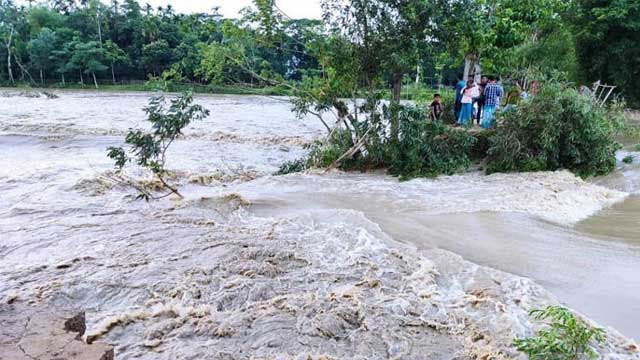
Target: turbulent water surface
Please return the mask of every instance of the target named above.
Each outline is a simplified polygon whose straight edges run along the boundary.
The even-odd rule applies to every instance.
[[[312,119],[295,119],[285,99],[247,96],[200,96],[197,101],[212,111],[208,118],[192,125],[168,156],[173,181],[181,185],[185,200],[169,199],[147,203],[134,200],[135,192],[122,182],[152,183],[150,176],[134,167],[116,175],[104,149],[120,144],[128,128],[147,127],[143,110],[149,94],[60,92],[58,99],[24,97],[8,89],[0,94],[0,299],[44,306],[86,309],[88,321],[87,341],[100,340],[115,345],[117,358],[169,359],[322,358],[399,358],[422,359],[513,358],[512,338],[530,335],[539,325],[530,322],[526,311],[560,301],[611,330],[599,351],[618,359],[638,358],[637,347],[616,332],[640,339],[640,166],[620,163],[618,171],[608,177],[585,182],[566,172],[483,176],[479,173],[405,182],[381,174],[307,173],[276,177],[271,175],[281,163],[304,155],[304,145],[322,134],[323,126]],[[624,150],[618,156],[637,155]]]

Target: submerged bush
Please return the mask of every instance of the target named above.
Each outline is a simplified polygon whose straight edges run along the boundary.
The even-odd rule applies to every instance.
[[[589,327],[585,322],[578,318],[566,308],[555,306],[550,306],[542,310],[533,310],[530,314],[535,320],[550,320],[548,327],[538,332],[535,337],[521,339],[517,339],[513,342],[518,351],[525,353],[530,360],[576,360],[580,359],[585,355],[591,359],[595,359],[598,355],[590,344],[593,341],[602,343],[604,331],[602,329]]]
[[[517,107],[506,110],[501,115],[496,131],[496,135],[491,138],[491,144],[488,153],[488,163],[487,172],[538,171],[568,169],[582,177],[604,175],[614,170],[616,165],[615,153],[621,146],[614,140],[614,136],[624,125],[624,115],[617,109],[606,109],[595,104],[591,98],[583,95],[567,84],[552,81],[545,83],[538,94],[530,100],[521,102]]]
[[[449,175],[467,168],[471,163],[470,153],[476,139],[466,131],[459,129],[452,129],[440,124],[426,121],[424,112],[416,108],[406,107],[399,110],[398,116],[400,120],[400,137],[397,144],[393,144],[390,148],[391,161],[389,170],[391,174],[399,176],[403,179],[418,177],[434,177],[442,174]]]
[[[420,107],[394,105],[390,108],[384,107],[383,113],[371,115],[367,121],[356,123],[356,134],[367,134],[364,147],[352,156],[341,161],[338,167],[344,171],[386,168],[392,174],[404,180],[417,177],[433,177],[444,174],[449,175],[467,168],[471,162],[471,149],[476,140],[466,131],[453,129],[441,124],[432,123],[424,111]],[[308,162],[299,162],[310,166],[326,168],[333,164],[354,145],[352,130],[341,129],[333,132],[329,138],[315,143],[312,147]],[[399,136],[397,140],[391,140],[387,133],[385,124],[389,123],[390,116],[397,116],[399,124]],[[293,163],[283,164],[282,172],[295,168]]]
[[[274,175],[285,175],[294,173],[301,172],[307,169],[308,160],[304,159],[297,159],[292,161],[288,161],[282,164],[279,169]]]

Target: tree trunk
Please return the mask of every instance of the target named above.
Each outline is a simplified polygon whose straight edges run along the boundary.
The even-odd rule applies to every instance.
[[[116,81],[114,69],[114,64],[112,61],[111,65],[112,79],[114,85],[116,85]]]
[[[481,69],[479,61],[479,56],[476,54],[467,54],[465,58],[464,76],[463,80],[467,81],[468,79],[472,77],[476,83],[479,83],[481,79]]]
[[[64,87],[66,85],[65,80],[65,78],[64,73],[61,74],[62,78],[62,83]]]
[[[401,101],[402,82],[404,74],[402,73],[397,73],[393,75],[393,87],[392,102],[397,104]]]
[[[391,103],[392,107],[391,112],[390,127],[390,131],[391,141],[397,141],[399,138],[399,120],[397,115],[397,111],[394,107],[394,105],[399,105],[401,98],[402,84],[404,73],[397,73],[393,75],[393,82],[392,101]]]
[[[6,42],[7,54],[7,67],[9,79],[12,84],[14,84],[15,80],[13,76],[11,62],[11,45],[14,32],[14,30],[12,27],[9,37],[8,41]]]
[[[95,87],[97,89],[98,89],[98,85],[96,77],[94,72],[92,72],[92,76],[94,81]]]
[[[84,84],[82,70],[80,70],[80,78],[81,84],[84,88]]]
[[[40,69],[40,75],[41,85],[45,85],[44,84],[43,78],[44,79],[43,75],[43,71],[44,70]]]

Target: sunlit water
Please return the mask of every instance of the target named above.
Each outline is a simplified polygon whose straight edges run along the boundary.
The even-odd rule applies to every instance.
[[[424,251],[449,281],[437,283],[443,305],[458,295],[459,287],[478,282],[476,268],[437,252],[436,248],[453,252],[474,263],[535,280],[565,303],[604,325],[614,327],[626,336],[640,338],[640,196],[640,166],[621,164],[615,174],[586,183],[565,172],[486,176],[476,173],[433,180],[418,180],[402,183],[383,174],[308,173],[277,177],[270,176],[282,162],[303,156],[304,145],[323,133],[323,126],[313,119],[295,119],[285,99],[247,96],[199,96],[196,100],[212,112],[207,119],[193,124],[168,154],[170,169],[176,172],[186,198],[147,203],[133,200],[135,192],[113,181],[113,165],[106,156],[107,146],[121,145],[126,129],[146,126],[143,110],[149,94],[61,92],[58,99],[15,97],[0,97],[0,298],[88,310],[89,333],[115,344],[123,357],[174,358],[171,354],[212,354],[212,345],[221,359],[239,345],[223,341],[227,330],[246,329],[241,338],[258,354],[266,355],[289,335],[286,315],[268,317],[268,308],[250,308],[267,300],[281,312],[276,297],[287,289],[287,307],[303,309],[322,300],[303,297],[335,293],[323,279],[375,276],[398,285],[387,290],[379,312],[366,308],[381,319],[387,312],[406,323],[406,289],[416,275],[393,275],[392,270],[368,274],[360,264],[379,264],[371,269],[410,269],[421,264],[394,265],[393,252],[406,246]],[[340,312],[351,341],[369,345],[355,350],[335,342],[331,351],[344,357],[372,355],[381,347],[387,354],[399,356],[410,348],[405,335],[389,333],[379,339],[358,336],[358,322]],[[412,343],[426,343],[433,358],[444,358],[457,346],[451,341],[427,332],[416,335]],[[337,331],[316,314],[309,317],[320,335],[310,334],[304,349],[329,346],[317,339]],[[261,249],[263,241],[277,241],[280,253]],[[526,312],[511,311],[509,321],[526,322]],[[136,180],[148,176],[131,167],[126,173]],[[326,314],[342,309],[335,303],[327,303]],[[297,334],[311,325],[297,319]],[[393,329],[392,320],[380,320],[380,324]],[[478,319],[470,309],[463,315]],[[520,290],[528,294],[540,294],[535,290]],[[186,346],[180,339],[192,339]],[[160,319],[167,312],[175,315]]]

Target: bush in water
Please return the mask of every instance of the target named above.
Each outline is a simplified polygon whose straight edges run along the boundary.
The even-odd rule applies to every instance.
[[[152,132],[148,133],[138,130],[130,130],[125,139],[125,144],[130,146],[130,153],[134,155],[136,164],[152,171],[164,188],[170,191],[162,197],[174,194],[182,197],[175,187],[167,183],[165,179],[166,171],[164,167],[166,158],[166,153],[171,144],[182,134],[182,130],[194,120],[200,120],[207,116],[210,112],[201,106],[193,104],[193,97],[191,93],[185,93],[175,99],[171,100],[168,109],[164,96],[152,97],[148,106],[144,109],[148,116],[148,120],[152,123]],[[133,161],[122,147],[108,147],[108,157],[114,160],[116,167],[121,170],[127,163]],[[151,198],[156,199],[160,197],[154,197],[140,185],[135,187],[140,193],[138,198],[147,200]]]
[[[399,109],[398,116],[400,120],[400,135],[398,143],[390,143],[389,150],[391,162],[389,170],[391,174],[399,176],[402,180],[418,177],[434,177],[442,174],[449,175],[468,168],[471,163],[470,153],[476,139],[466,131],[459,129],[452,129],[444,125],[425,120],[425,113],[420,109],[409,107]]]
[[[628,164],[632,164],[634,160],[634,156],[630,155],[629,155],[622,159],[623,163]]]
[[[605,330],[598,328],[591,328],[585,322],[578,318],[566,308],[554,306],[550,306],[542,310],[533,310],[530,314],[535,320],[550,320],[548,327],[538,332],[535,337],[521,339],[517,339],[513,342],[518,351],[524,352],[528,356],[530,360],[578,360],[584,355],[591,359],[595,359],[598,355],[591,345],[591,341],[601,342],[604,340],[603,335]]]
[[[395,105],[390,108],[385,107],[381,114],[372,115],[368,120],[357,123],[357,133],[366,134],[366,146],[352,156],[341,161],[338,167],[343,170],[363,170],[385,168],[392,174],[398,176],[403,180],[419,177],[433,177],[443,174],[451,174],[466,169],[471,163],[470,154],[475,138],[466,131],[453,129],[441,124],[432,123],[421,108],[412,106],[403,106]],[[278,173],[285,173],[302,170],[307,167],[327,168],[333,164],[355,144],[350,130],[340,129],[333,132],[328,138],[313,144],[308,160],[284,164]],[[391,141],[384,125],[389,123],[391,116],[397,116],[400,124],[400,135],[397,141]]]
[[[522,102],[516,107],[505,110],[500,116],[495,136],[491,137],[491,145],[488,152],[488,163],[487,172],[536,171],[567,169],[583,177],[607,174],[615,169],[616,162],[615,153],[621,147],[613,138],[624,126],[624,115],[618,103],[609,109],[598,106],[588,97],[581,94],[575,89],[567,84],[555,81],[548,81],[540,90],[537,96]]]

